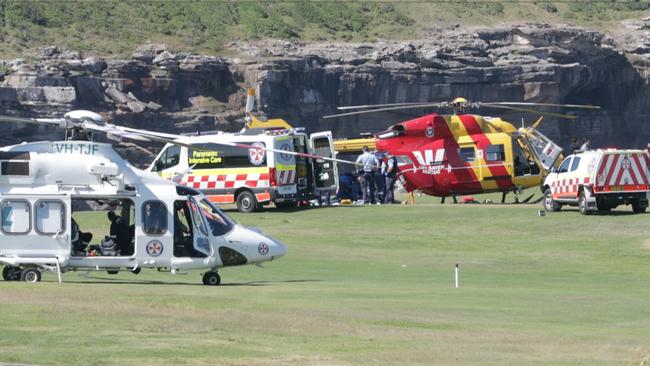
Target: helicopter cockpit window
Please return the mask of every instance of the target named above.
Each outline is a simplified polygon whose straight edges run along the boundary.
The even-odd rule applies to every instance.
[[[167,230],[167,209],[163,202],[159,201],[146,201],[143,205],[142,214],[143,230],[146,234],[155,235],[163,235]]]
[[[2,231],[6,234],[27,234],[31,229],[31,209],[29,204],[27,201],[17,200],[6,200],[1,204],[2,227]]]
[[[498,144],[500,145],[487,145],[486,150],[485,148],[486,154],[486,161],[490,162],[501,161],[505,161],[505,149],[503,144]]]
[[[578,168],[580,161],[581,158],[579,156],[575,156],[571,165],[571,167],[570,171],[572,172],[574,171]]]
[[[35,208],[35,227],[37,232],[41,234],[56,234],[62,232],[65,228],[65,206],[62,201],[46,200],[41,200],[36,203]]]
[[[461,158],[464,162],[471,162],[475,161],[475,152],[474,147],[463,147],[459,149],[459,154]]]
[[[562,173],[570,171],[569,170],[569,166],[571,161],[571,157],[569,157],[565,159],[558,170],[558,173]]]
[[[208,234],[204,224],[201,218],[201,210],[193,199],[190,199],[189,203],[191,212],[192,214],[192,219],[194,223],[194,225],[202,234],[207,236]]]
[[[229,220],[224,214],[207,199],[204,199],[199,202],[199,205],[205,218],[206,218],[211,231],[214,236],[221,236],[229,232],[233,227],[234,223]]]
[[[179,164],[180,159],[180,155],[181,149],[179,146],[174,145],[170,146],[161,154],[159,159],[154,163],[153,171],[161,171],[175,166]]]

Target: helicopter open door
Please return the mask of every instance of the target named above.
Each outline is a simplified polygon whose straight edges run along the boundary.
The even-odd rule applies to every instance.
[[[548,172],[554,165],[562,153],[562,149],[556,144],[544,135],[531,126],[521,136],[526,140],[529,151],[540,166],[544,171]]]
[[[325,190],[336,189],[338,186],[338,171],[336,162],[319,159],[312,159],[313,170],[315,181],[315,186],[317,190]],[[310,149],[312,154],[331,158],[335,158],[335,151],[334,149],[332,135],[330,131],[325,131],[312,134],[309,139],[310,145]]]
[[[193,223],[193,246],[195,251],[204,255],[207,256],[211,255],[211,248],[208,231],[208,227],[202,213],[202,209],[198,202],[195,201],[193,197],[188,197],[188,203]]]

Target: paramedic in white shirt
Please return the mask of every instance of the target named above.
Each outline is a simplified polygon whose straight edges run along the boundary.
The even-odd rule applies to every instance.
[[[362,185],[362,194],[364,203],[370,203],[375,204],[374,179],[373,169],[375,169],[379,163],[377,159],[374,154],[369,152],[368,146],[362,146],[363,153],[357,158],[356,163],[363,165],[360,171],[363,180]]]

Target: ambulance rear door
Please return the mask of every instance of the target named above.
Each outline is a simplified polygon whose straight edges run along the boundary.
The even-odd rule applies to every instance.
[[[595,168],[592,163],[590,169],[596,172],[595,183],[595,190],[601,192],[638,191],[647,191],[650,184],[649,169],[648,164],[650,160],[644,152],[632,150],[619,150],[615,151],[604,151],[599,163]]]
[[[314,174],[315,188],[318,190],[330,190],[338,188],[338,171],[336,162],[322,159],[311,159]],[[312,134],[309,139],[310,154],[331,158],[336,158],[336,153],[334,149],[331,131],[325,131]]]
[[[274,162],[275,179],[277,186],[278,193],[281,195],[293,195],[297,194],[297,188],[296,184],[297,180],[296,163],[296,159],[295,155],[278,152],[274,152]],[[283,151],[294,152],[292,135],[282,135],[274,138],[274,149]]]

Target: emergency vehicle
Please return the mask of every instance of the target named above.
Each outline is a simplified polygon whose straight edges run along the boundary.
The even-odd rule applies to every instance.
[[[61,273],[76,270],[104,270],[112,274],[125,269],[136,274],[144,267],[175,273],[203,269],[203,283],[207,285],[220,285],[219,268],[247,264],[258,264],[282,257],[287,249],[281,242],[263,235],[258,229],[249,229],[235,222],[222,212],[197,191],[160,178],[154,174],[137,169],[121,158],[109,144],[86,141],[59,141],[28,143],[0,148],[0,264],[4,266],[1,274],[4,280],[40,281],[42,270],[56,272],[61,282]],[[102,241],[88,230],[98,224],[88,225],[88,212],[97,210],[106,212],[111,223]],[[83,117],[93,112],[84,112]]]
[[[309,136],[300,129],[293,128],[267,129],[252,128],[238,133],[217,132],[187,136],[191,142],[189,147],[167,144],[152,163],[149,170],[186,186],[200,190],[214,203],[236,203],[238,210],[242,212],[253,212],[261,206],[273,202],[277,208],[294,207],[300,201],[316,199],[324,191],[335,190],[338,185],[338,175],[331,131],[315,133]],[[220,144],[214,151],[206,151],[197,147],[209,143]],[[331,157],[332,160],[319,159],[318,156]],[[244,149],[233,145],[252,147]],[[191,144],[196,144],[197,149],[192,149]]]
[[[634,212],[639,213],[645,212],[648,205],[648,196],[650,192],[650,159],[647,151],[639,150],[624,150],[608,149],[583,152],[567,156],[558,169],[553,169],[544,182],[542,188],[544,195],[543,206],[548,211],[559,211],[563,205],[578,206],[581,214],[588,214],[595,210],[606,211],[613,209],[622,204],[631,205]]]

